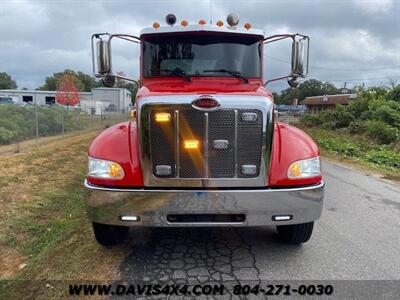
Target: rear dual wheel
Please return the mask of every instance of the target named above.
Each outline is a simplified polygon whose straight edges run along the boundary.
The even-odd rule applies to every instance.
[[[113,225],[101,224],[93,222],[92,224],[95,237],[98,243],[104,246],[111,246],[118,245],[124,242],[126,239],[129,233],[129,227],[125,226],[117,226]]]
[[[277,228],[278,234],[281,239],[286,242],[291,244],[295,244],[299,245],[299,244],[307,242],[310,238],[312,234],[314,223],[315,222],[309,222],[309,223],[290,225],[286,225],[276,226]]]

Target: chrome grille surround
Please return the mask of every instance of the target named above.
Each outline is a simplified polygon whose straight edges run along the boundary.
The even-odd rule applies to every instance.
[[[190,178],[190,173],[182,173],[182,163],[186,165],[185,158],[177,151],[175,159],[176,165],[181,167],[174,169],[174,177],[165,178],[155,177],[154,172],[155,167],[151,160],[151,147],[150,118],[153,111],[173,111],[175,115],[175,135],[180,136],[180,129],[185,128],[180,122],[179,114],[183,111],[192,110],[192,102],[202,95],[169,95],[167,96],[154,96],[141,98],[138,102],[138,117],[141,161],[145,185],[151,187],[257,187],[266,186],[269,170],[273,131],[273,103],[270,98],[259,96],[237,95],[204,95],[213,97],[219,101],[221,110],[226,110],[228,115],[233,111],[235,122],[231,132],[220,127],[213,131],[213,127],[209,121],[213,118],[212,111],[200,111],[204,116],[207,128],[201,138],[205,140],[203,153],[204,165],[204,178]],[[245,141],[238,141],[238,132],[246,129],[245,125],[241,126],[241,112],[258,112],[257,118],[262,124],[262,133],[258,135],[261,146],[261,157],[256,155],[252,158],[258,169],[256,176],[245,176],[237,171],[240,158],[239,151],[233,151],[233,159],[230,155],[223,157],[229,161],[235,160],[235,166],[234,170],[221,164],[213,164],[217,161],[214,156],[216,150],[210,142],[211,138],[233,141],[233,145],[229,144],[228,148],[239,150],[240,143]],[[175,149],[181,149],[182,138],[177,138],[175,142]],[[216,177],[212,173],[223,174]]]

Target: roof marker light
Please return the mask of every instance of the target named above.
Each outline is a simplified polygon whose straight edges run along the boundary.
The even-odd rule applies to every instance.
[[[244,28],[248,30],[251,29],[252,25],[249,23],[245,23]]]
[[[219,20],[216,22],[216,24],[218,27],[222,27],[224,25],[223,21]]]
[[[154,22],[153,24],[153,28],[158,29],[160,26],[161,25],[157,22]]]
[[[203,19],[200,19],[199,21],[199,25],[204,26],[206,23],[207,22]]]
[[[185,20],[182,20],[181,22],[181,26],[186,27],[188,24],[189,23]]]

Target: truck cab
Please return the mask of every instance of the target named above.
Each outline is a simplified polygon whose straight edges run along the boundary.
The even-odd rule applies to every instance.
[[[308,135],[295,127],[275,121],[273,97],[263,78],[263,51],[268,43],[287,38],[292,40],[292,68],[290,74],[275,79],[287,79],[293,87],[307,72],[309,37],[297,34],[285,34],[266,37],[262,30],[254,29],[247,23],[240,27],[238,16],[230,14],[225,25],[221,20],[214,25],[202,20],[191,26],[185,19],[178,25],[174,14],[166,17],[166,27],[154,22],[152,27],[143,29],[138,37],[124,34],[96,34],[92,35],[93,67],[95,76],[101,78],[106,85],[112,85],[116,78],[128,79],[112,72],[111,42],[117,38],[129,40],[140,45],[140,80],[132,120],[107,129],[95,138],[88,150],[89,168],[85,186],[92,191],[86,205],[97,241],[103,245],[114,245],[120,243],[127,237],[130,226],[170,227],[231,226],[276,226],[278,234],[284,241],[295,244],[306,242],[311,236],[314,223],[321,215],[324,191],[318,147]]]

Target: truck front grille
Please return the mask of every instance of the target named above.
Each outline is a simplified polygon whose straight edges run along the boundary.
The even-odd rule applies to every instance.
[[[150,124],[149,128],[150,138],[150,157],[154,176],[162,178],[191,178],[195,179],[218,178],[253,178],[259,176],[260,171],[263,136],[262,132],[263,120],[262,111],[254,109],[222,109],[215,111],[206,112],[191,108],[186,109],[162,111],[169,113],[171,117],[170,122],[156,123],[155,116],[158,110],[153,110],[150,114]],[[197,149],[186,150],[185,145],[186,140],[198,141]],[[170,170],[168,173],[156,171],[161,169]]]

